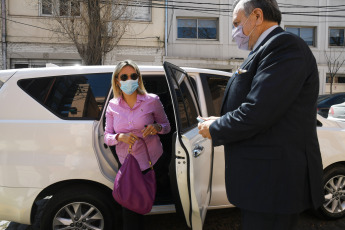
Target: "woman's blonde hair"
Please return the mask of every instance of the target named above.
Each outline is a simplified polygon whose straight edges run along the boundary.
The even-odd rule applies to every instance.
[[[136,64],[136,63],[131,60],[126,60],[119,62],[114,71],[112,77],[112,86],[114,97],[115,98],[121,97],[122,95],[122,91],[116,81],[118,78],[118,76],[122,69],[126,66],[130,66],[135,70],[138,75],[138,82],[139,86],[137,90],[137,93],[142,95],[147,93],[143,83],[142,76],[138,67]]]

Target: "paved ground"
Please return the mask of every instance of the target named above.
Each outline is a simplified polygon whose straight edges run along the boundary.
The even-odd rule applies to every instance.
[[[208,212],[204,225],[204,230],[240,230],[240,211],[236,208],[231,209],[213,210]],[[304,212],[306,213],[301,214],[297,230],[345,230],[345,218],[335,221],[331,221],[321,220],[308,212]],[[147,219],[147,223],[148,229],[163,229],[161,226],[168,226],[164,229],[175,230],[186,230],[188,229],[182,221],[178,218],[176,214],[171,214],[169,215],[149,216]]]
[[[208,212],[204,225],[204,230],[240,230],[240,211],[236,207],[231,209],[213,210]],[[166,214],[162,215],[146,216],[146,229],[155,230],[189,230],[185,225],[184,220],[179,217],[175,214]],[[321,220],[308,212],[301,214],[301,216],[297,230],[345,230],[345,218],[339,220],[331,221]],[[6,230],[33,230],[30,226],[23,225],[19,225],[15,223],[11,223]]]

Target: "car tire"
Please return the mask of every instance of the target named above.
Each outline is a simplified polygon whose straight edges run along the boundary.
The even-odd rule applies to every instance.
[[[41,229],[47,230],[64,229],[69,227],[72,229],[100,229],[104,230],[113,229],[121,229],[121,215],[119,207],[115,207],[116,203],[112,200],[111,193],[106,195],[103,191],[85,186],[81,186],[62,190],[55,194],[49,201],[46,206],[42,215],[41,224]]]
[[[341,218],[345,216],[345,167],[341,165],[335,165],[335,166],[326,171],[325,172],[323,178],[323,184],[325,199],[324,203],[318,211],[324,218],[329,219],[337,219]]]

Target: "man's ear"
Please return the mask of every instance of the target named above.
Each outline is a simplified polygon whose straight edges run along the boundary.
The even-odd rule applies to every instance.
[[[253,10],[253,14],[255,15],[256,19],[256,23],[255,23],[257,26],[262,24],[264,20],[264,18],[263,11],[259,8],[257,8]]]

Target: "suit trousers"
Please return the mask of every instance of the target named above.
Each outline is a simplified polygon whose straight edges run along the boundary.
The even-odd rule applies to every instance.
[[[299,213],[293,214],[283,214],[269,213],[265,213],[255,212],[247,210],[242,210],[241,208],[241,216],[242,218],[241,223],[242,227],[241,230],[296,230],[299,217]]]
[[[128,209],[124,207],[122,207],[123,229],[126,230],[144,230],[145,228],[144,219],[144,215],[139,214]]]

